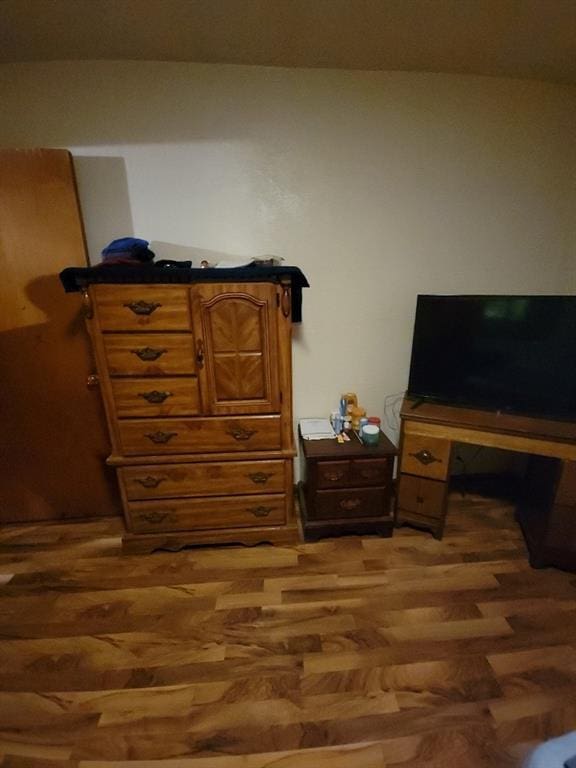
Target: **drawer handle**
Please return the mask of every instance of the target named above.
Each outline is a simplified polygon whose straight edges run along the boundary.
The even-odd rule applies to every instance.
[[[135,478],[134,482],[138,483],[145,488],[154,488],[158,487],[160,483],[168,479],[164,477],[158,477],[148,476],[144,478]]]
[[[355,509],[361,505],[361,499],[357,498],[353,498],[351,499],[346,499],[342,500],[339,504],[340,508],[346,511],[350,511]]]
[[[256,507],[248,508],[247,511],[251,513],[257,517],[266,517],[273,511],[273,507],[258,506]]]
[[[341,472],[325,472],[324,474],[324,478],[329,481],[334,482],[339,480],[343,478],[345,473]]]
[[[164,402],[168,397],[172,396],[172,393],[168,391],[160,391],[155,390],[148,392],[138,393],[138,397],[141,397],[151,404],[160,404]]]
[[[157,524],[162,522],[169,517],[170,512],[155,511],[147,513],[141,513],[140,517],[147,522],[153,524]]]
[[[422,504],[424,502],[424,498],[422,496],[418,495],[416,497],[416,501],[418,504]]]
[[[145,347],[141,348],[132,349],[129,351],[143,361],[154,361],[160,357],[168,351],[166,348],[160,348]]]
[[[238,427],[227,430],[226,434],[230,435],[234,439],[238,441],[246,441],[250,439],[254,435],[257,433],[257,430],[248,430],[242,427]]]
[[[135,302],[128,302],[123,304],[123,306],[131,310],[135,314],[141,316],[148,316],[152,314],[156,309],[162,306],[160,303],[152,302],[147,302],[143,300],[140,300]]]
[[[422,464],[426,466],[435,462],[441,463],[441,459],[436,458],[428,449],[422,449],[415,453],[408,454],[413,457]]]
[[[382,476],[384,471],[381,469],[362,469],[360,472],[360,476],[365,479],[371,479],[378,478]]]
[[[255,484],[266,484],[269,479],[275,474],[273,473],[258,472],[252,473],[247,475],[248,478],[252,480]]]
[[[169,442],[173,438],[179,434],[175,432],[166,432],[158,431],[153,433],[147,433],[144,435],[154,443],[159,444],[165,444]]]

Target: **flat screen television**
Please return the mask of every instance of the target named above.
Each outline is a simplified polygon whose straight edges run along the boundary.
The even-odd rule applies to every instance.
[[[408,390],[408,395],[414,399],[460,406],[576,422],[576,296],[545,296],[419,295],[417,302]]]

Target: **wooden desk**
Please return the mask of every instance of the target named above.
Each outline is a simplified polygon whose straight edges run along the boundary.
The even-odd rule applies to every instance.
[[[530,458],[523,496],[518,506],[517,515],[529,548],[531,564],[535,567],[552,565],[576,571],[576,424],[499,413],[416,402],[406,398],[402,406],[398,490],[396,504],[396,525],[407,523],[430,530],[437,539],[442,537],[446,514],[451,453],[454,443],[464,443],[497,448],[528,454]]]

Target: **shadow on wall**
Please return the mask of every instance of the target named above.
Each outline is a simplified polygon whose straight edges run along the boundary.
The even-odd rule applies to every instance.
[[[89,259],[93,265],[101,261],[101,252],[112,240],[127,236],[135,236],[125,162],[124,157],[97,157],[75,156],[73,160],[83,215]]]

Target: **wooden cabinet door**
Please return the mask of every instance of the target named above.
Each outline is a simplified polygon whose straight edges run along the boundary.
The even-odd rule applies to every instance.
[[[193,285],[191,293],[196,350],[196,360],[201,392],[202,408],[205,414],[236,414],[275,413],[280,411],[280,399],[278,370],[277,309],[277,287],[271,283],[213,284]]]
[[[0,342],[0,523],[94,517],[121,512],[113,471],[103,462],[110,451],[99,390],[86,389],[87,376],[95,371],[77,295],[66,296],[57,276],[61,269],[71,266],[86,266],[84,239],[71,156],[66,150],[37,149],[31,150],[0,150]]]

